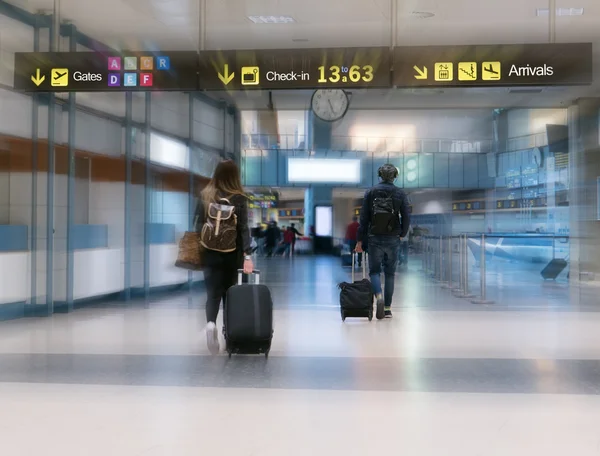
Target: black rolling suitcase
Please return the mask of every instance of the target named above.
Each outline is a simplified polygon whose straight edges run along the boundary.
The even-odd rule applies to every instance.
[[[566,259],[557,259],[555,258],[549,262],[547,266],[540,272],[544,280],[555,280],[562,271],[566,268],[568,263]]]
[[[273,334],[273,304],[270,289],[266,286],[260,284],[260,271],[254,271],[255,283],[251,284],[242,284],[243,270],[238,270],[238,284],[230,288],[227,293],[224,309],[224,326],[223,331],[226,343],[226,349],[230,358],[233,353],[246,354],[264,354],[267,358],[270,350]]]
[[[354,252],[352,255],[352,283],[343,282],[338,285],[340,289],[340,307],[342,322],[348,317],[357,317],[368,318],[370,322],[373,317],[373,305],[374,295],[370,281],[366,278],[366,265],[368,261],[368,256],[365,252],[363,260],[363,279],[355,282],[355,262],[358,255]]]

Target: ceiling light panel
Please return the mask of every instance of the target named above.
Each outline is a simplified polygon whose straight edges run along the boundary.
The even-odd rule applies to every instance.
[[[582,16],[584,13],[584,8],[556,8],[556,16]],[[539,17],[545,17],[549,16],[549,8],[538,8],[536,11],[536,15]]]
[[[288,16],[247,16],[251,21],[257,24],[280,24],[295,23],[295,21],[292,17]]]

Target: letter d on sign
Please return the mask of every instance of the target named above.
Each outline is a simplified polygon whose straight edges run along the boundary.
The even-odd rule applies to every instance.
[[[120,86],[120,74],[109,74],[108,77],[108,86],[112,87],[116,86]]]

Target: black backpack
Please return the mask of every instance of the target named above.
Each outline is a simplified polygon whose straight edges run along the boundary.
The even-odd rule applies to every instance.
[[[399,233],[400,229],[400,214],[398,208],[399,206],[393,198],[394,192],[381,191],[379,190],[373,195],[372,210],[372,218],[370,230],[370,234],[375,235],[394,235]]]

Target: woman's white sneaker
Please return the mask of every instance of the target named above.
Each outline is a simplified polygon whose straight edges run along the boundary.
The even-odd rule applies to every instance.
[[[220,349],[218,337],[218,333],[216,325],[214,322],[209,322],[206,327],[206,332],[207,344],[209,352],[213,355],[219,354]]]

